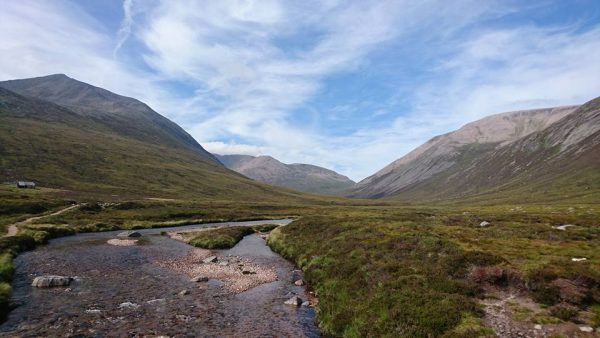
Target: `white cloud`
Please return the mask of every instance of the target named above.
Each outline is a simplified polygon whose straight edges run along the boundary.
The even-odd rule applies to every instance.
[[[133,24],[133,0],[124,0],[122,5],[124,17],[123,18],[119,29],[117,33],[117,42],[115,47],[113,51],[113,56],[117,57],[116,56],[118,52],[123,45],[129,37],[131,33],[132,28]]]
[[[269,154],[287,163],[302,162],[333,168],[354,179],[364,178],[433,136],[454,129],[467,122],[494,112],[533,107],[580,103],[595,96],[600,85],[600,28],[584,32],[576,27],[553,27],[523,26],[489,28],[484,21],[516,11],[507,2],[466,0],[456,1],[311,1],[287,2],[274,0],[197,2],[192,0],[145,2],[124,0],[121,27],[114,33],[77,6],[77,2],[23,0],[4,3],[0,16],[0,79],[31,77],[54,73],[62,73],[125,95],[136,97],[185,126],[190,133],[210,151],[225,153]],[[324,130],[317,117],[297,118],[300,110],[316,115],[323,114],[310,107],[311,99],[323,90],[328,77],[344,72],[369,72],[372,55],[378,52],[393,53],[401,50],[427,60],[424,77],[404,80],[388,103],[401,98],[405,104],[401,112],[385,102],[355,106],[336,97],[331,100],[337,106],[325,120],[346,126],[345,118],[362,111],[385,124],[359,126],[344,135]],[[142,45],[137,56],[122,57],[124,44]],[[171,92],[169,84],[186,86],[183,92]],[[394,71],[401,75],[410,66],[399,63]]]
[[[233,142],[226,143],[222,142],[205,142],[201,145],[208,151],[215,154],[224,155],[236,154],[245,155],[257,156],[265,154],[263,148],[257,146],[246,144],[240,144]]]

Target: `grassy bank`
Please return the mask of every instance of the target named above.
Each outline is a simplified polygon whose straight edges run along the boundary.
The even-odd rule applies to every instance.
[[[268,232],[276,228],[279,225],[273,224],[260,224],[262,225],[248,226],[223,227],[211,229],[207,229],[191,232],[187,232],[183,234],[184,241],[193,246],[206,249],[229,249],[233,247],[246,236],[257,232],[262,233]]]
[[[237,226],[235,227],[231,227],[211,229],[187,233],[184,236],[185,241],[189,244],[193,246],[208,249],[228,249],[234,246],[244,237],[255,232],[253,228],[248,226]]]

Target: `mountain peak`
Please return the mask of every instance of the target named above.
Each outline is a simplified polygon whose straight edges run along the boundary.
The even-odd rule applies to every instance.
[[[285,164],[270,156],[266,155],[257,156],[241,155],[215,155],[228,168],[255,180],[277,186],[285,187],[301,191],[308,192],[326,194],[340,194],[352,187],[355,183],[347,177],[328,169],[312,165],[302,164]]]
[[[0,82],[0,86],[21,95],[43,100],[65,107],[74,112],[101,122],[114,132],[145,142],[192,150],[216,163],[219,163],[213,156],[202,148],[192,137],[176,124],[153,110],[141,101],[114,93],[102,88],[71,78],[64,74],[53,74],[40,77]]]

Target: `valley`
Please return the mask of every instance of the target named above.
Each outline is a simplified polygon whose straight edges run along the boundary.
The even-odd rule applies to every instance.
[[[220,156],[209,153],[186,132],[144,104],[64,76],[47,77],[0,82],[0,174],[0,227],[7,236],[0,237],[0,336],[109,336],[236,336],[343,337],[505,337],[594,336],[600,324],[600,223],[599,185],[600,103],[598,98],[578,106],[505,113],[468,124],[457,131],[437,137],[358,184],[330,170],[314,166],[282,163],[271,157]],[[62,276],[72,284],[48,288],[33,287],[35,277]],[[16,180],[33,180],[35,188],[16,188]]]

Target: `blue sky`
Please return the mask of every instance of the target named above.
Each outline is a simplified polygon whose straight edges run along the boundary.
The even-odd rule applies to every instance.
[[[334,169],[356,180],[365,178],[435,135],[451,131],[468,122],[496,112],[581,103],[600,95],[600,0],[538,1],[483,0],[427,1],[281,1],[273,0],[237,1],[129,0],[31,1],[4,1],[0,15],[0,80],[60,73],[143,101],[181,125],[207,149],[217,153],[269,154],[287,163],[310,163]]]

